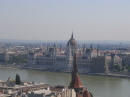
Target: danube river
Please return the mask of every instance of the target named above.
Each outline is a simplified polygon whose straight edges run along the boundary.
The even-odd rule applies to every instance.
[[[93,93],[94,97],[130,97],[130,79],[120,78],[114,78],[99,76],[92,76],[84,75],[80,75],[81,79],[84,84],[88,89],[90,91]],[[9,76],[15,79],[15,75],[18,74],[20,75],[22,80],[27,81],[34,81],[40,83],[38,82],[46,83],[52,85],[69,85],[71,78],[70,74],[64,73],[47,72],[40,71],[36,70],[26,70],[14,69],[0,68],[0,80],[7,80]]]

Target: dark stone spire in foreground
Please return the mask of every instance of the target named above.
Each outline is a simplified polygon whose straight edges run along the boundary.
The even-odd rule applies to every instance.
[[[72,72],[76,74],[78,74],[78,70],[77,63],[77,57],[75,52],[73,60],[73,68]]]
[[[72,79],[70,84],[70,88],[74,89],[76,93],[76,97],[92,97],[92,95],[90,93],[87,89],[87,88],[84,87],[80,79],[80,77],[78,73],[77,61],[76,54],[75,52],[73,59],[73,64],[72,75]]]
[[[70,86],[72,88],[79,88],[83,87],[83,85],[81,81],[80,82],[80,78],[78,74],[77,62],[76,53],[74,55],[73,62],[72,75],[72,80]]]
[[[72,32],[71,39],[73,39],[73,30]]]

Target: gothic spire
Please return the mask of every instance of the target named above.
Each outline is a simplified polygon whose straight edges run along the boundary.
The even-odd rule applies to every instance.
[[[73,39],[73,30],[72,32],[71,39]]]
[[[76,56],[77,58],[76,53],[74,53],[73,66],[73,73],[74,71],[76,75],[78,72],[77,64],[77,60]]]
[[[80,80],[80,76],[79,78],[78,71],[77,62],[76,53],[74,53],[73,62],[72,76],[72,79],[70,85],[71,88],[75,88],[74,89],[83,87],[83,85],[81,81]]]

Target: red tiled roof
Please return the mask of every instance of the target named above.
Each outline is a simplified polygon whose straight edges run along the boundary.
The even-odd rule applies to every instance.
[[[74,88],[82,88],[83,86],[83,85],[80,79],[79,75],[76,75],[75,77]]]
[[[83,92],[83,97],[91,97],[90,93],[86,90]]]

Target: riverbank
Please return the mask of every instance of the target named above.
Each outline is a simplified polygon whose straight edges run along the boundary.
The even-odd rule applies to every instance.
[[[94,97],[130,97],[129,95],[130,85],[130,79],[128,78],[116,78],[108,77],[98,76],[92,75],[94,76],[81,74],[80,77],[81,81],[82,81],[84,86],[88,88],[88,90],[92,92],[94,95]],[[49,71],[45,72],[39,70],[23,69],[8,69],[4,68],[6,69],[0,69],[0,79],[6,81],[7,81],[8,77],[14,78],[15,79],[16,74],[19,74],[21,78],[21,80],[28,82],[44,83],[48,84],[52,86],[62,85],[66,86],[70,84],[71,78],[71,74],[65,73],[61,72],[63,73],[47,72]]]
[[[109,77],[122,78],[130,78],[130,75],[119,74],[113,73],[105,74],[107,73],[79,73],[85,75],[99,76]],[[8,65],[4,66],[6,65],[2,66],[4,65],[0,65],[0,68],[15,69],[22,69],[35,70],[45,71],[54,72],[68,73],[69,73],[71,72],[61,71],[52,71],[40,68],[26,67],[22,67],[14,65],[10,66]]]
[[[125,75],[113,73],[106,74],[104,73],[88,73],[88,75],[97,76],[102,76],[106,77],[104,76],[108,77],[121,78],[130,78],[130,76],[129,75]]]

